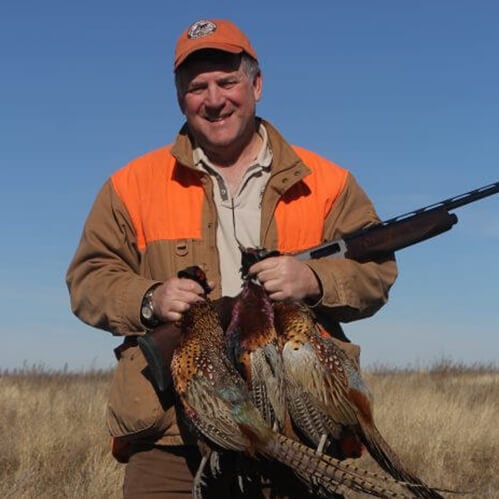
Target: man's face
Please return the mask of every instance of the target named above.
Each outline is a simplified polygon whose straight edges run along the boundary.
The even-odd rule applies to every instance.
[[[183,81],[184,92],[179,98],[180,107],[185,116],[191,132],[199,145],[208,153],[213,153],[222,158],[241,151],[247,144],[254,132],[256,102],[260,99],[262,87],[262,81],[260,73],[252,82],[240,66],[239,58],[234,63],[234,57],[227,60],[212,61],[206,60],[191,61],[185,69]]]

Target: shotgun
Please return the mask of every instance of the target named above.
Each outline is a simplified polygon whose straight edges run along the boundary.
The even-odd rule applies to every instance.
[[[303,260],[322,258],[347,258],[362,262],[390,258],[394,252],[436,236],[451,229],[458,221],[457,215],[449,212],[457,208],[495,194],[499,193],[499,182],[496,182],[381,222],[373,226],[356,231],[334,240],[329,241],[304,251],[292,254],[297,258]],[[148,362],[153,381],[159,391],[164,391],[171,386],[171,377],[169,367],[174,347],[179,338],[178,328],[172,324],[160,326],[153,331],[137,338],[141,350]],[[242,251],[242,266],[245,270],[261,259],[279,255],[279,251],[257,248]],[[231,309],[234,298],[224,297],[214,302],[223,327],[227,326],[230,319]],[[317,308],[315,311],[317,318],[327,330],[336,331],[334,335],[348,342],[338,323],[332,324]],[[189,277],[181,272],[179,277]]]
[[[457,216],[449,211],[484,198],[499,193],[499,181],[468,192],[387,220],[373,226],[353,232],[337,239],[294,254],[297,259],[304,260],[327,257],[334,258],[347,258],[362,262],[384,258],[394,252],[436,236],[451,229],[458,220]]]

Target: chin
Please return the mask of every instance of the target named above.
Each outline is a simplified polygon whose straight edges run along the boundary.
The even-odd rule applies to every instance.
[[[227,147],[232,145],[237,142],[238,137],[234,135],[220,134],[211,134],[205,136],[203,141],[209,149],[210,148]]]

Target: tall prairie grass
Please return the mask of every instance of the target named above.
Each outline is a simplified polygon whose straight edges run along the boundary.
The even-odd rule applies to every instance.
[[[119,497],[123,470],[110,456],[110,439],[105,427],[105,412],[110,373],[97,371],[76,374],[67,372],[55,372],[36,367],[15,372],[3,373],[0,378],[0,498],[106,498]]]
[[[110,372],[92,371],[81,373],[57,372],[38,367],[0,373],[0,498],[120,498],[124,467],[113,460],[110,454],[110,441],[105,426],[105,411]],[[443,362],[425,370],[401,370],[377,368],[364,373],[375,397],[375,418],[381,432],[407,465],[431,485],[469,492],[463,497],[478,498],[499,498],[499,370],[492,366],[465,366]],[[378,467],[369,456],[363,456],[357,463],[376,471]]]

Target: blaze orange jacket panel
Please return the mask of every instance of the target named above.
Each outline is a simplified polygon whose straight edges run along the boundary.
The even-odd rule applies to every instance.
[[[111,177],[113,185],[118,195],[127,208],[136,231],[138,248],[143,251],[149,243],[163,239],[169,240],[178,239],[200,239],[202,232],[202,212],[204,191],[198,175],[186,168],[176,166],[176,159],[170,154],[171,147],[166,147],[144,156],[118,171]]]
[[[305,165],[310,168],[311,173],[295,184],[283,194],[277,205],[275,213],[278,235],[278,249],[282,252],[289,253],[309,248],[322,242],[324,237],[324,224],[334,203],[345,187],[348,171],[332,163],[327,162],[321,157],[302,148],[294,147],[294,149]]]
[[[137,159],[133,164],[121,169],[111,177],[114,189],[128,210],[135,229],[139,251],[144,251],[147,245],[158,240],[200,239],[202,232],[202,210],[204,198],[204,191],[198,175],[186,168],[178,165],[175,157],[171,155],[169,146]],[[278,249],[283,252],[291,252],[311,247],[322,242],[324,230],[324,222],[334,202],[341,193],[346,183],[347,171],[302,148],[293,147],[302,161],[311,169],[311,173],[290,187],[278,202],[275,213],[277,228]]]

